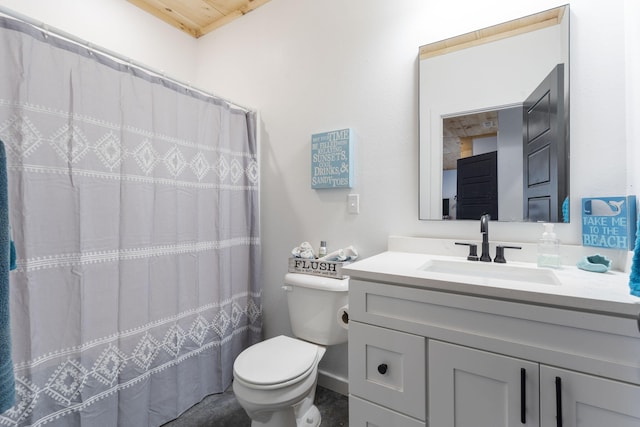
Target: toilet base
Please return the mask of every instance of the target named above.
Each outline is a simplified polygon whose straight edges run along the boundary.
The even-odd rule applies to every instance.
[[[321,416],[319,410],[314,404],[303,416],[296,420],[297,422],[297,427],[316,427],[320,426],[321,420]]]
[[[317,407],[314,405],[308,409],[304,415],[297,419],[295,417],[295,411],[291,410],[291,409],[273,412],[267,421],[252,420],[251,427],[316,427],[320,426],[321,420],[321,416]]]
[[[251,427],[319,427],[321,419],[319,411],[314,404],[317,382],[317,366],[312,373],[301,383],[290,386],[289,390],[281,389],[277,391],[276,401],[269,399],[269,391],[262,390],[260,391],[245,387],[241,382],[236,379],[233,384],[235,394],[238,401],[252,420]]]

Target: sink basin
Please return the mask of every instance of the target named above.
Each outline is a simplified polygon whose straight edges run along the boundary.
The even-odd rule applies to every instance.
[[[472,261],[460,261],[436,259],[431,259],[419,269],[429,272],[471,277],[480,279],[518,281],[536,284],[553,285],[560,285],[560,282],[553,271],[545,269]]]

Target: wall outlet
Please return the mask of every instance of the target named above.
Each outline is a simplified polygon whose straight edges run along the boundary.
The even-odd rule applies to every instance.
[[[359,194],[349,194],[348,197],[348,212],[351,214],[359,214]]]

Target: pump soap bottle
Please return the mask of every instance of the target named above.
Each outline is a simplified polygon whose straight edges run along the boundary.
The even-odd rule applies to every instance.
[[[538,245],[538,252],[537,265],[540,267],[560,268],[561,265],[559,251],[559,242],[554,231],[554,224],[550,223],[543,223],[544,231]]]

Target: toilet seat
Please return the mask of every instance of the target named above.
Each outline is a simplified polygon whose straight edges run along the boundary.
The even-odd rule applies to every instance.
[[[281,335],[258,343],[243,351],[236,359],[234,363],[234,377],[249,387],[256,389],[269,389],[285,387],[306,378],[315,368],[319,360],[324,353],[318,345]]]

